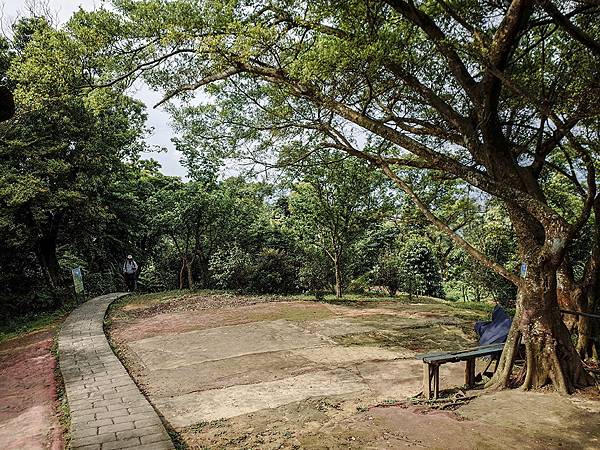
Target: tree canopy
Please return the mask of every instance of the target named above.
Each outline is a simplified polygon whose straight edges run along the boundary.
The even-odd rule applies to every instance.
[[[518,286],[517,316],[494,383],[506,386],[518,344],[523,338],[529,356],[524,385],[533,388],[550,382],[564,392],[589,382],[559,315],[556,274],[570,246],[594,212],[596,224],[599,206],[596,185],[598,122],[597,98],[600,88],[596,71],[600,50],[598,35],[598,7],[592,3],[515,0],[508,2],[383,1],[379,2],[293,1],[245,2],[114,1],[116,12],[81,13],[70,23],[75,37],[90,45],[90,38],[108,45],[91,54],[93,58],[116,58],[105,83],[126,83],[139,76],[165,92],[164,102],[177,96],[185,98],[201,87],[214,97],[213,106],[194,107],[192,111],[212,120],[207,138],[225,136],[239,148],[245,141],[248,152],[276,149],[278,158],[327,146],[371,162],[405,192],[426,217],[473,258]],[[437,171],[460,179],[503,202],[516,235],[519,258],[528,266],[524,279],[467,241],[427,207],[401,173],[405,167]],[[579,192],[572,215],[566,217],[548,201],[544,180],[555,172]],[[597,284],[597,275],[589,274],[584,285]]]
[[[108,128],[114,137],[102,151],[81,190],[98,182],[90,174],[105,173],[125,149],[135,153],[141,111],[121,93],[139,78],[165,94],[161,103],[171,112],[183,137],[176,143],[196,184],[177,191],[181,197],[154,198],[176,232],[161,244],[180,248],[181,239],[191,244],[179,251],[180,269],[187,270],[201,247],[202,214],[210,212],[204,196],[212,195],[215,169],[229,160],[245,160],[261,170],[292,168],[329,153],[344,161],[332,172],[318,165],[292,187],[288,213],[320,219],[353,204],[367,216],[362,205],[373,194],[355,197],[365,180],[384,175],[413,206],[399,217],[425,237],[410,251],[426,259],[437,255],[444,273],[447,258],[476,265],[475,278],[496,293],[516,285],[516,315],[499,367],[490,385],[500,387],[511,385],[512,366],[523,342],[527,364],[517,380],[527,389],[551,384],[564,393],[592,383],[580,359],[593,354],[593,344],[583,338],[575,347],[560,314],[560,305],[575,305],[580,311],[595,311],[600,291],[600,196],[597,191],[599,114],[600,8],[597,2],[533,0],[451,2],[443,0],[321,1],[272,0],[248,3],[234,0],[114,0],[110,9],[76,13],[63,31],[57,32],[38,20],[21,23],[24,37],[11,50],[18,55],[7,74],[17,83],[15,100],[32,105],[32,121],[43,106],[59,133],[72,133],[57,144],[35,147],[35,151],[64,152],[44,169],[63,180],[79,145],[93,156],[101,129]],[[50,233],[56,212],[84,211],[94,194],[59,190],[37,190],[35,178],[13,193],[18,179],[14,174],[3,200],[10,206],[29,196],[53,193],[41,203],[53,206],[41,216]],[[248,248],[236,239],[229,250],[247,270],[247,256],[275,250],[273,242]],[[341,209],[303,208],[339,191],[349,200]],[[283,240],[290,237],[273,231],[277,221],[258,228]],[[268,215],[275,210],[266,195],[260,206]],[[12,138],[16,146],[26,146],[25,131]],[[69,114],[83,117],[81,131],[68,118]],[[231,274],[232,267],[215,262],[212,268]],[[378,234],[370,229],[357,245]],[[305,221],[316,231],[323,220]],[[20,221],[11,217],[4,222],[14,228]],[[353,172],[358,165],[360,159],[365,174]],[[336,243],[322,250],[335,253]],[[54,266],[41,257],[41,267]],[[388,263],[378,255],[381,269]],[[358,189],[343,187],[353,181]],[[398,216],[380,220],[397,222]]]

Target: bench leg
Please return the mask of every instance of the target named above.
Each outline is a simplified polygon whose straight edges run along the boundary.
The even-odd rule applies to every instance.
[[[437,399],[439,395],[439,365],[433,364],[426,364],[426,362],[423,366],[423,394],[426,399]]]
[[[428,400],[431,399],[432,394],[431,389],[431,380],[432,368],[430,364],[424,363],[423,366],[423,393],[424,397]]]
[[[475,380],[475,358],[471,358],[466,360],[465,377],[465,385],[470,388],[474,386]]]
[[[439,370],[440,366],[436,364],[433,368],[433,378],[434,388],[433,386],[434,392],[434,399],[437,399],[439,395]]]

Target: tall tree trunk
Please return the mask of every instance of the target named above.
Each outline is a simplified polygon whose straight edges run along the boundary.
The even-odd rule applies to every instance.
[[[187,259],[184,255],[182,258],[182,262],[179,273],[179,288],[180,290],[184,289],[185,281],[185,276],[187,265]]]
[[[518,288],[516,313],[497,371],[488,385],[498,387],[508,387],[511,383],[513,362],[520,350],[521,342],[524,347],[525,366],[517,378],[523,389],[533,389],[552,384],[559,392],[570,393],[579,387],[589,386],[594,381],[584,369],[582,362],[571,340],[569,332],[561,318],[558,305],[557,295],[556,268],[529,266],[526,277]]]
[[[574,278],[573,271],[567,261],[563,262],[558,275],[558,296],[559,306],[563,309],[584,313],[598,314],[600,291],[600,243],[596,241],[593,245],[592,251],[588,258],[582,279],[577,283]],[[577,352],[582,359],[598,357],[600,343],[591,338],[600,338],[600,325],[598,320],[582,315],[564,314],[563,319],[571,333],[578,332]],[[600,236],[597,230],[595,236]]]
[[[208,287],[210,278],[209,273],[209,258],[201,255],[198,260],[198,265],[197,265],[200,275],[199,280],[200,286],[204,288]]]
[[[341,299],[343,294],[343,287],[342,289],[343,283],[342,272],[341,263],[342,265],[341,259],[341,255],[337,251],[334,258],[335,283],[335,292],[336,298]]]
[[[58,233],[61,220],[60,216],[56,215],[52,215],[48,219],[47,225],[38,241],[37,248],[37,258],[45,278],[51,288],[55,289],[62,285],[62,278],[60,272],[60,267],[57,256],[57,245]]]
[[[192,269],[192,261],[188,261],[186,267],[188,287],[190,289],[192,289],[194,285],[194,281]]]
[[[591,358],[600,359],[600,342],[597,341],[600,339],[600,320],[596,319],[592,319],[586,316],[579,316],[577,323],[578,339],[576,347],[578,353],[582,359]],[[597,279],[596,283],[592,283],[582,288],[578,289],[581,299],[581,304],[578,311],[585,313],[596,314],[600,312],[598,307],[600,294]]]
[[[582,290],[580,311],[593,314],[600,314],[600,204],[596,204],[594,210],[595,220],[594,237],[594,241],[591,255],[586,265],[584,276],[581,283],[581,292]],[[581,358],[595,358],[600,359],[600,320],[582,316],[580,316],[578,321],[579,335],[577,349]],[[595,341],[590,338],[594,337]]]

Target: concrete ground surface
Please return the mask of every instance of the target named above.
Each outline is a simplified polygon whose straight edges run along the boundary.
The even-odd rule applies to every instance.
[[[566,398],[548,393],[498,392],[477,397],[455,411],[441,411],[406,400],[421,392],[422,363],[414,358],[420,352],[466,348],[477,343],[471,327],[481,313],[456,309],[442,303],[368,302],[337,304],[213,295],[191,295],[172,299],[141,297],[122,301],[111,310],[109,334],[131,374],[169,426],[177,432],[182,448],[555,448],[600,448],[600,403],[594,396]],[[463,364],[446,364],[441,369],[441,389],[458,387],[465,381]]]

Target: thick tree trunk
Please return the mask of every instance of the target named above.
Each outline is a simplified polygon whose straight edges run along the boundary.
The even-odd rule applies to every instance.
[[[565,260],[557,273],[557,298],[560,309],[575,311],[582,311],[582,300],[583,292],[580,286],[575,282],[573,272],[568,261]],[[575,333],[578,329],[578,317],[570,314],[563,314],[563,320],[570,333]]]
[[[600,265],[600,254],[597,242],[587,262],[583,277],[579,282],[575,281],[573,272],[567,263],[563,263],[558,274],[558,287],[557,292],[559,305],[561,309],[584,313],[597,314],[598,301],[600,294],[600,278],[597,272]],[[598,357],[597,349],[600,344],[591,338],[597,338],[600,334],[598,321],[587,316],[571,314],[563,314],[563,319],[571,334],[577,333],[578,339],[576,347],[578,353],[582,359]]]
[[[198,282],[199,282],[201,287],[205,288],[209,286],[209,282],[210,278],[209,273],[209,258],[201,255],[198,259],[197,267],[199,271],[199,278]]]
[[[571,393],[577,388],[591,385],[594,381],[585,371],[581,360],[571,340],[569,332],[561,318],[557,300],[556,271],[551,268],[529,268],[526,277],[519,287],[517,297],[517,309],[509,335],[495,375],[488,385],[501,388],[520,383],[523,389],[534,389],[551,384],[561,393]],[[513,380],[513,364],[519,353],[525,357],[525,364],[518,376]]]
[[[577,324],[578,338],[576,346],[579,356],[583,359],[591,358],[596,359],[600,359],[600,342],[597,341],[600,339],[600,320],[596,319],[592,319],[587,316],[579,316]],[[600,292],[592,287],[588,286],[581,295],[582,299],[579,311],[585,313],[598,314],[598,299]]]

